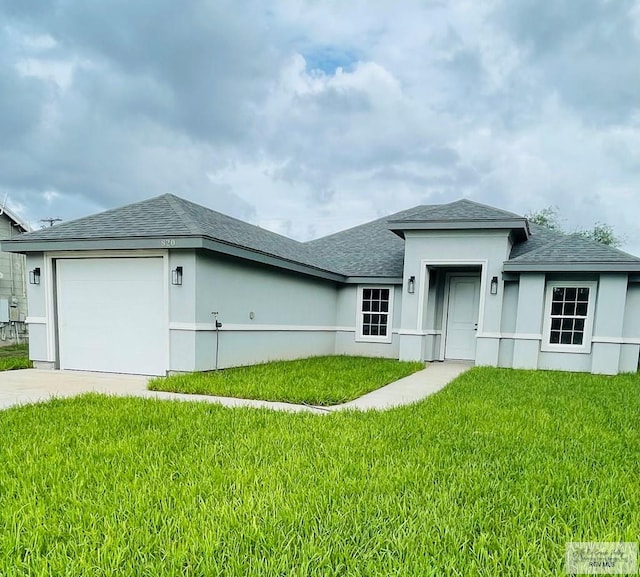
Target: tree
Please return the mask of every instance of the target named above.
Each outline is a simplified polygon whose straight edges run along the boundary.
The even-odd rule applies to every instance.
[[[605,223],[596,222],[592,229],[578,229],[573,232],[580,236],[603,244],[608,246],[617,247],[622,244],[622,239],[617,236],[614,231],[612,226]],[[537,211],[526,214],[526,218],[531,222],[559,232],[565,232],[560,222],[559,211],[558,207],[554,206],[550,206]]]
[[[597,222],[591,230],[582,230],[576,231],[579,235],[612,247],[617,247],[622,244],[621,239],[616,236],[611,226],[607,224]]]
[[[554,207],[550,206],[542,209],[536,212],[528,213],[525,216],[529,221],[555,231],[562,231],[558,214],[558,207]]]

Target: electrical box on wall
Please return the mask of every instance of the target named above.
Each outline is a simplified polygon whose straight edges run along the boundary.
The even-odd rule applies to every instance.
[[[20,322],[20,313],[17,307],[9,307],[9,321],[14,322]]]
[[[10,319],[9,314],[9,303],[7,299],[0,299],[0,323],[5,323],[9,322]]]

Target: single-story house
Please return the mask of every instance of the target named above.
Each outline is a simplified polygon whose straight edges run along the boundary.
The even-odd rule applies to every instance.
[[[162,375],[170,372],[197,371],[313,355],[348,354],[428,361],[467,359],[478,365],[591,372],[610,374],[638,370],[640,347],[640,259],[615,249],[574,235],[564,235],[533,224],[521,216],[465,199],[442,205],[421,205],[311,242],[298,242],[171,195],[164,195],[2,241],[2,250],[26,254],[30,281],[28,288],[30,355],[37,367]]]
[[[20,339],[22,334],[26,332],[27,296],[26,267],[26,259],[23,255],[12,252],[0,252],[0,340],[15,339]],[[30,226],[14,213],[7,206],[0,206],[0,240],[10,240],[19,235],[30,230]]]

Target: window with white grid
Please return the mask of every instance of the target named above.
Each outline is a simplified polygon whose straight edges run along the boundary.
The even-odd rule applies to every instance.
[[[393,292],[390,287],[361,287],[359,291],[359,311],[358,336],[360,340],[382,341],[387,342],[391,342],[391,316]]]
[[[570,283],[562,282],[548,282],[546,300],[545,337],[544,342],[546,350],[562,350],[580,352],[586,352],[590,349],[596,286],[595,282]]]

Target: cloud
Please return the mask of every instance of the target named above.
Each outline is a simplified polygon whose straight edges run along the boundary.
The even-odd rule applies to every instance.
[[[454,0],[450,2],[407,0],[400,11],[393,1],[323,3],[306,0],[185,1],[147,0],[88,3],[77,0],[0,0],[0,126],[0,187],[31,221],[53,215],[67,219],[169,191],[300,239],[320,235],[420,203],[447,202],[464,196],[523,213],[556,203],[572,226],[587,226],[602,219],[630,238],[628,247],[640,251],[633,215],[638,209],[640,118],[640,72],[635,56],[640,50],[640,4],[636,1],[585,0],[578,8],[567,0],[543,4],[529,0]]]

